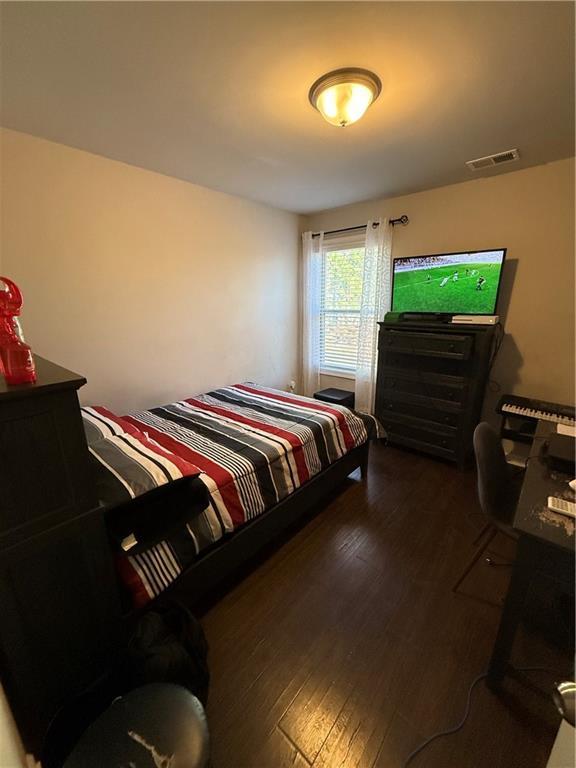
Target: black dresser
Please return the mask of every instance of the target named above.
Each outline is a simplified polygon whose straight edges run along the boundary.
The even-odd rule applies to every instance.
[[[37,383],[8,387],[0,375],[0,676],[27,750],[37,755],[47,726],[61,704],[82,691],[106,672],[120,633],[120,614],[115,575],[102,512],[96,505],[77,393],[86,379],[36,356]]]
[[[464,465],[471,457],[473,451],[472,440],[473,431],[480,418],[495,337],[495,326],[458,325],[415,322],[388,323],[381,322],[379,332],[379,355],[376,400],[376,415],[384,426],[391,443],[423,451]]]

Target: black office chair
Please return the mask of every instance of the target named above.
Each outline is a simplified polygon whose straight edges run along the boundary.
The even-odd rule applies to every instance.
[[[512,539],[517,539],[517,534],[511,526],[520,493],[524,472],[516,467],[511,467],[506,461],[505,455],[499,435],[487,422],[481,422],[475,429],[473,440],[478,476],[478,495],[481,507],[488,520],[474,542],[475,545],[485,539],[454,586],[452,591],[457,592],[459,587],[499,531]],[[489,557],[485,559],[488,565],[498,565]]]

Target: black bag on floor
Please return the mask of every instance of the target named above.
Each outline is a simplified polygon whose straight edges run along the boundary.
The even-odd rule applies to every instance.
[[[154,682],[173,683],[188,688],[205,706],[208,698],[209,672],[207,661],[208,647],[201,625],[186,607],[175,601],[165,601],[155,605],[141,617],[130,639],[123,667],[123,675],[126,687],[130,689]]]

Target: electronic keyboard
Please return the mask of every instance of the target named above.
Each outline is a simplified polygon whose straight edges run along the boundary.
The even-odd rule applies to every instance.
[[[497,411],[502,414],[508,414],[536,420],[540,419],[556,423],[569,425],[573,426],[576,425],[576,408],[573,406],[569,406],[528,398],[511,395],[503,395],[497,407]]]

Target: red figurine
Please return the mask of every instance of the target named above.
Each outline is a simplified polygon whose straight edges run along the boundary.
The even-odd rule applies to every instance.
[[[18,318],[22,305],[22,295],[16,284],[8,278],[0,276],[0,372],[4,374],[7,384],[13,385],[36,382],[35,364],[30,346],[25,342]]]

